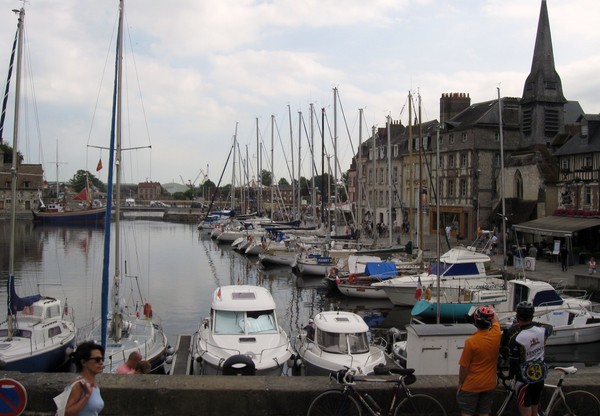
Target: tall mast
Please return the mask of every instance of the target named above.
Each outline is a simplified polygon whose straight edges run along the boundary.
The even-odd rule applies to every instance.
[[[231,210],[235,211],[235,186],[236,180],[235,182],[236,167],[235,169],[236,163],[237,133],[238,123],[236,122],[235,133],[234,133],[233,156],[232,175],[231,196]]]
[[[410,236],[414,233],[414,215],[414,207],[413,203],[414,195],[414,172],[413,149],[412,110],[412,94],[409,90],[408,99],[409,108],[408,115],[408,139],[409,161],[409,200],[408,221],[410,229],[409,236],[409,240],[413,240]]]
[[[388,222],[388,243],[391,247],[392,243],[392,204],[392,182],[391,159],[391,117],[389,114],[387,117],[387,165],[388,163],[387,169],[388,173],[387,177],[388,187]]]
[[[317,172],[316,173],[315,159],[314,136],[314,106],[312,102],[310,105],[310,111],[311,115],[310,122],[311,146],[311,167],[310,171],[312,172],[312,198],[311,196],[312,203],[312,207],[313,221],[316,221],[316,188],[315,184]]]
[[[337,168],[337,140],[338,136],[337,131],[337,91],[337,87],[334,87],[334,124],[334,129],[333,158],[334,180],[334,206],[333,204],[335,222],[334,222],[336,229],[336,233],[337,235],[338,217],[338,212],[337,208],[338,200],[338,191]]]
[[[419,154],[419,182],[417,202],[418,204],[418,243],[420,248],[423,249],[423,227],[422,208],[423,178],[422,180],[423,170],[422,156],[423,151],[422,147],[423,139],[422,127],[421,102],[421,97],[419,92],[418,97],[418,101],[419,105],[418,109],[419,127],[419,143],[418,148]]]
[[[363,110],[361,107],[359,110],[359,134],[358,153],[358,157],[356,165],[357,173],[356,177],[357,179],[357,223],[354,225],[357,230],[362,224],[362,185],[362,173],[361,169],[362,165],[362,130],[363,114]]]
[[[292,123],[291,112],[291,108],[288,103],[288,109],[289,125],[290,135],[291,169],[291,180],[292,198],[291,207],[293,211],[295,198],[294,171],[295,171],[294,166],[294,157],[293,134]]]
[[[15,89],[15,105],[14,116],[13,139],[13,150],[11,170],[11,213],[9,251],[9,280],[14,281],[15,266],[14,263],[15,250],[16,230],[17,184],[18,174],[18,161],[19,157],[18,152],[19,118],[20,90],[21,76],[22,54],[23,30],[25,11],[22,7],[18,12],[18,23],[17,30],[18,34],[16,84]],[[13,336],[14,322],[14,318],[12,310],[10,306],[10,290],[7,295],[8,303],[7,340],[11,341]],[[18,11],[14,10],[15,14]]]
[[[270,203],[271,209],[271,214],[270,219],[273,220],[274,204],[274,186],[275,188],[274,180],[275,182],[274,175],[274,119],[275,121],[274,115],[271,115],[271,172],[271,186],[270,184],[271,192],[271,196],[270,194],[271,199]]]
[[[298,191],[297,208],[297,212],[298,218],[300,218],[301,208],[301,185],[300,181],[301,175],[301,154],[302,120],[302,112],[300,111],[298,112],[299,118],[299,127],[298,150],[298,174],[297,178],[298,182]]]
[[[503,265],[502,269],[505,280],[506,278],[506,271],[507,267],[506,256],[506,250],[507,246],[506,241],[506,210],[505,206],[504,185],[505,185],[504,178],[504,160],[503,137],[503,130],[502,107],[502,101],[500,93],[500,88],[497,86],[499,117],[500,150],[501,168],[500,173],[501,187],[500,194],[501,198],[502,208],[502,226],[503,256]]]
[[[255,197],[256,207],[257,213],[261,211],[261,182],[260,157],[260,151],[259,128],[259,121],[257,116],[256,119],[256,134],[257,156],[257,169],[256,184]]]

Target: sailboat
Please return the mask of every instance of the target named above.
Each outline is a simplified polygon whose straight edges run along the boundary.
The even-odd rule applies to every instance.
[[[67,360],[73,348],[76,336],[76,329],[67,308],[63,309],[59,300],[37,294],[25,297],[19,297],[16,292],[14,262],[15,252],[17,188],[19,161],[18,152],[19,90],[23,29],[25,12],[22,7],[18,12],[17,42],[17,79],[15,103],[12,168],[11,195],[11,204],[9,250],[9,267],[7,285],[7,319],[0,324],[0,367],[3,371],[42,372],[58,370]]]
[[[161,372],[169,350],[166,336],[157,317],[153,315],[151,304],[143,300],[140,292],[139,299],[132,305],[125,305],[120,296],[120,288],[122,284],[120,248],[120,201],[121,172],[122,168],[121,157],[121,82],[122,76],[121,65],[122,61],[124,0],[119,0],[119,20],[116,57],[116,80],[114,86],[108,179],[107,205],[112,206],[113,192],[116,197],[114,227],[115,231],[114,242],[114,275],[112,281],[112,311],[108,309],[109,297],[109,275],[111,247],[111,218],[110,211],[106,211],[105,227],[104,256],[102,278],[102,305],[101,318],[92,324],[87,338],[102,344],[105,349],[105,363],[104,372],[113,373],[126,361],[130,354],[136,351],[140,353],[143,360],[149,361],[153,372]],[[116,182],[113,191],[113,175],[116,169]]]

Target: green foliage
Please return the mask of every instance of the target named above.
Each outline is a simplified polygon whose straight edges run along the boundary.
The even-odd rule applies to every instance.
[[[286,178],[283,177],[279,179],[278,184],[279,185],[289,185],[289,183]]]
[[[183,193],[186,199],[192,200],[196,197],[196,193],[195,190],[192,189],[188,189]]]
[[[1,143],[3,144],[0,144],[0,148],[4,153],[4,158],[3,162],[6,164],[12,164],[12,162],[13,148],[5,143]],[[19,163],[23,162],[24,158],[21,152],[18,152],[19,158]]]
[[[86,187],[86,177],[89,181],[90,185],[94,186],[101,192],[106,192],[106,188],[105,184],[98,179],[92,174],[84,170],[78,170],[73,177],[69,182],[69,184],[73,189],[77,193]]]
[[[261,183],[265,186],[270,186],[272,183],[273,182],[271,172],[270,172],[266,170],[262,170],[261,173]]]

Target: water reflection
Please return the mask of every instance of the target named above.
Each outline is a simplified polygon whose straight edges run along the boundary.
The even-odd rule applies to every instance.
[[[210,312],[210,297],[215,288],[222,285],[237,284],[259,285],[270,289],[276,301],[278,320],[291,337],[295,336],[311,317],[324,310],[340,310],[351,311],[361,315],[372,328],[402,328],[410,321],[410,308],[396,307],[386,300],[355,299],[328,292],[320,278],[298,276],[288,267],[263,269],[257,262],[257,257],[246,257],[226,246],[217,244],[205,233],[199,233],[194,225],[169,223],[160,221],[122,221],[128,262],[128,275],[137,277],[123,281],[138,282],[152,304],[154,312],[161,317],[170,342],[174,344],[178,335],[195,333],[199,323]],[[40,284],[42,293],[64,299],[76,310],[76,323],[81,326],[100,313],[100,281],[104,238],[103,229],[67,227],[34,227],[31,221],[18,221],[15,265],[18,291],[26,284]],[[548,347],[548,359],[567,364],[575,362],[596,363],[600,360],[600,343],[565,347]],[[0,253],[8,253],[9,222],[0,222]],[[8,267],[8,256],[2,255],[0,259],[0,277],[5,283]],[[0,302],[6,302],[6,284],[0,284]],[[132,259],[137,259],[140,266],[134,266]]]

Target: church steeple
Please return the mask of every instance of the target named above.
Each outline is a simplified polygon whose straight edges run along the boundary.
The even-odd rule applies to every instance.
[[[564,122],[563,107],[567,101],[563,95],[561,79],[555,68],[554,58],[546,0],[542,0],[539,18],[531,70],[525,82],[522,99],[522,120],[523,146],[535,144],[544,144],[552,140],[555,135],[564,130]]]

